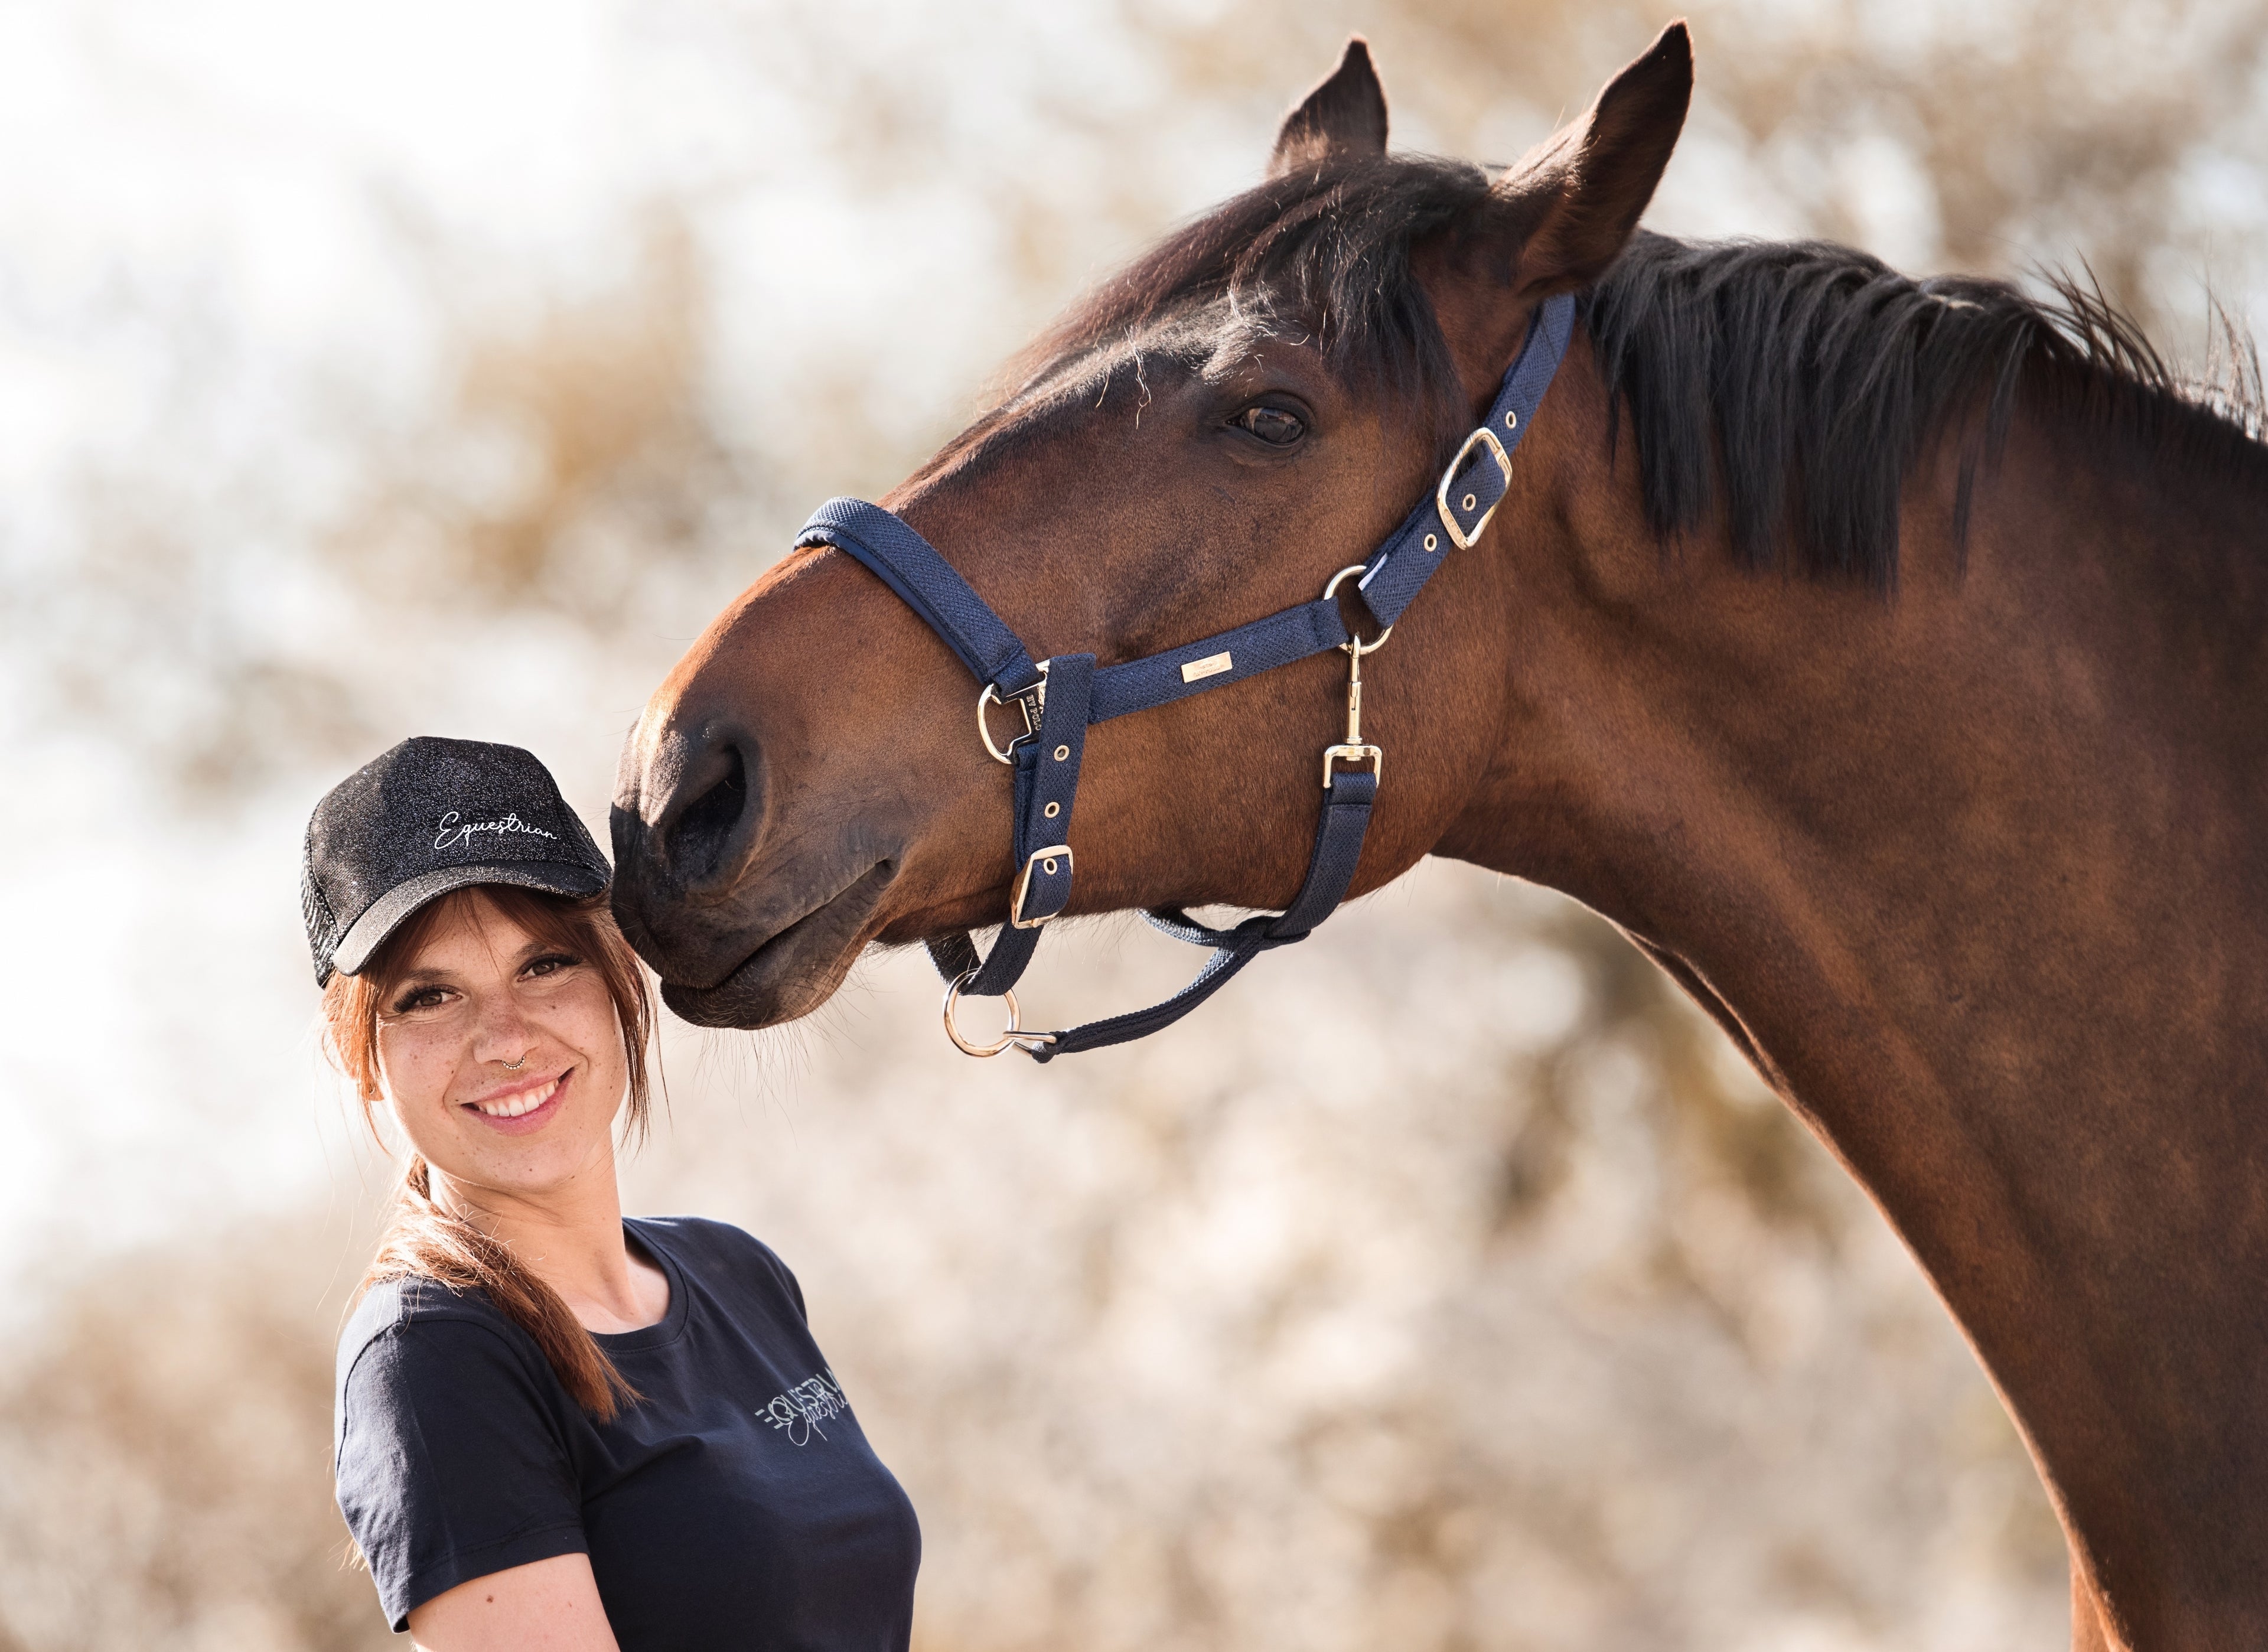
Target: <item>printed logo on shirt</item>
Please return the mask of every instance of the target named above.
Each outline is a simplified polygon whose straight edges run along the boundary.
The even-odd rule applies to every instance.
[[[755,1414],[777,1430],[784,1432],[792,1444],[802,1446],[814,1434],[822,1439],[827,1437],[821,1424],[849,1411],[847,1400],[829,1368],[809,1378],[771,1400]]]

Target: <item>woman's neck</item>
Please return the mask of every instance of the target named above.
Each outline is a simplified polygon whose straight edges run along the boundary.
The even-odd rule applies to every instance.
[[[669,1287],[666,1277],[652,1262],[633,1253],[626,1242],[614,1164],[610,1154],[558,1186],[536,1196],[460,1183],[438,1169],[431,1171],[434,1203],[511,1247],[519,1260],[561,1297],[584,1328],[602,1334],[629,1331],[655,1324],[667,1313]]]

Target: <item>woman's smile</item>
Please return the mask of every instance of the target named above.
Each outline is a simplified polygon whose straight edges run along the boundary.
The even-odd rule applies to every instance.
[[[534,1079],[462,1104],[462,1109],[480,1117],[483,1123],[506,1134],[526,1134],[541,1129],[555,1117],[568,1090],[574,1071],[571,1067],[549,1079]]]

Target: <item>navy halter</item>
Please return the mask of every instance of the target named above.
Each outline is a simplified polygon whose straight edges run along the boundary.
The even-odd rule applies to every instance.
[[[1259,953],[1305,939],[1343,900],[1355,871],[1380,782],[1381,751],[1360,739],[1361,658],[1377,647],[1452,548],[1469,548],[1509,487],[1509,455],[1525,434],[1570,343],[1575,301],[1564,294],[1543,303],[1483,424],[1468,435],[1433,490],[1364,564],[1339,571],[1317,601],[1145,659],[1098,668],[1091,653],[1038,661],[936,549],[893,513],[863,501],[836,498],[819,507],[799,535],[797,547],[833,546],[864,564],[927,623],[981,682],[976,726],[988,752],[1013,769],[1015,880],[1005,923],[989,957],[964,933],[930,941],[927,948],[947,985],[944,1010],[947,1036],[968,1054],[995,1055],[1012,1045],[1039,1059],[1131,1040],[1165,1028],[1201,1004]],[[1042,927],[1066,908],[1075,866],[1068,838],[1087,726],[1244,679],[1331,649],[1345,650],[1351,660],[1346,739],[1322,752],[1322,814],[1305,879],[1292,904],[1280,914],[1261,913],[1226,930],[1206,927],[1176,907],[1145,914],[1163,932],[1215,951],[1194,980],[1173,998],[1153,1007],[1049,1034],[1022,1029],[1012,989],[1033,956]],[[1005,997],[1009,1030],[990,1046],[969,1044],[956,1028],[954,1011],[961,995]],[[1368,644],[1349,635],[1335,595],[1341,582],[1359,572],[1356,591],[1382,631]],[[1026,729],[1002,749],[986,724],[987,707],[1013,702]]]

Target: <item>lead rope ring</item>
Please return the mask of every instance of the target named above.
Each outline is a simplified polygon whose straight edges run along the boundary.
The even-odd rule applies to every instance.
[[[1027,1031],[1020,1027],[1020,1010],[1012,989],[1002,994],[1008,1014],[1008,1024],[1001,1038],[988,1046],[972,1044],[961,1034],[955,1022],[955,1011],[962,990],[979,971],[968,970],[947,985],[942,1002],[942,1022],[951,1042],[964,1053],[975,1057],[993,1057],[1013,1046],[1029,1051],[1055,1044],[1055,1035]]]

